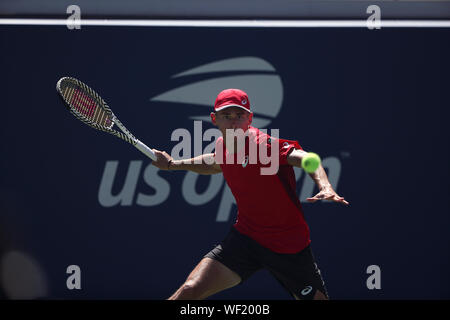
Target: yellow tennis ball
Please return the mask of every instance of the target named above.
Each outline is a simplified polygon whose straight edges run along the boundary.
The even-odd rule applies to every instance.
[[[318,168],[321,162],[321,160],[318,154],[311,152],[309,152],[302,158],[301,165],[304,170],[308,173],[312,173],[316,171]]]

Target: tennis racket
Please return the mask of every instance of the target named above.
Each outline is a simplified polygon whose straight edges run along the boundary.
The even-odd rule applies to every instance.
[[[56,88],[69,110],[75,117],[91,127],[95,129],[110,133],[121,139],[130,143],[150,158],[155,161],[156,159],[155,153],[147,146],[136,138],[131,133],[119,120],[113,113],[109,106],[106,103],[97,93],[81,81],[71,77],[62,77],[57,83]],[[122,131],[120,132],[114,129],[114,125]]]

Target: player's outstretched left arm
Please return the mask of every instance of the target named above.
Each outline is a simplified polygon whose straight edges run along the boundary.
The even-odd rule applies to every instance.
[[[208,175],[222,173],[220,165],[215,162],[215,158],[214,154],[206,154],[200,155],[196,157],[188,159],[175,160],[168,154],[164,151],[154,149],[152,150],[157,158],[157,160],[152,162],[152,164],[162,170],[185,170],[195,172],[204,175]]]
[[[309,174],[318,187],[319,191],[314,197],[308,198],[306,200],[313,203],[319,200],[330,200],[336,202],[342,203],[346,205],[350,205],[344,198],[339,196],[334,190],[331,185],[329,181],[325,171],[321,164],[320,164],[317,170],[313,173]],[[308,153],[298,149],[294,149],[288,156],[287,160],[290,165],[302,168],[301,162],[303,157]]]

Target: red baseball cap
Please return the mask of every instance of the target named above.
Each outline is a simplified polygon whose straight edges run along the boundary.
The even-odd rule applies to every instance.
[[[250,103],[247,94],[243,91],[239,89],[227,89],[220,92],[217,97],[215,102],[214,109],[215,112],[225,109],[229,107],[238,107],[250,112]]]

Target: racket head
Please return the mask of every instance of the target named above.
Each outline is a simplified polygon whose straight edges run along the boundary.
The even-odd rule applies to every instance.
[[[62,77],[57,83],[56,88],[69,110],[74,116],[86,124],[96,129],[113,133],[114,119],[115,117],[111,110],[103,99],[91,88],[82,82],[72,77]]]

